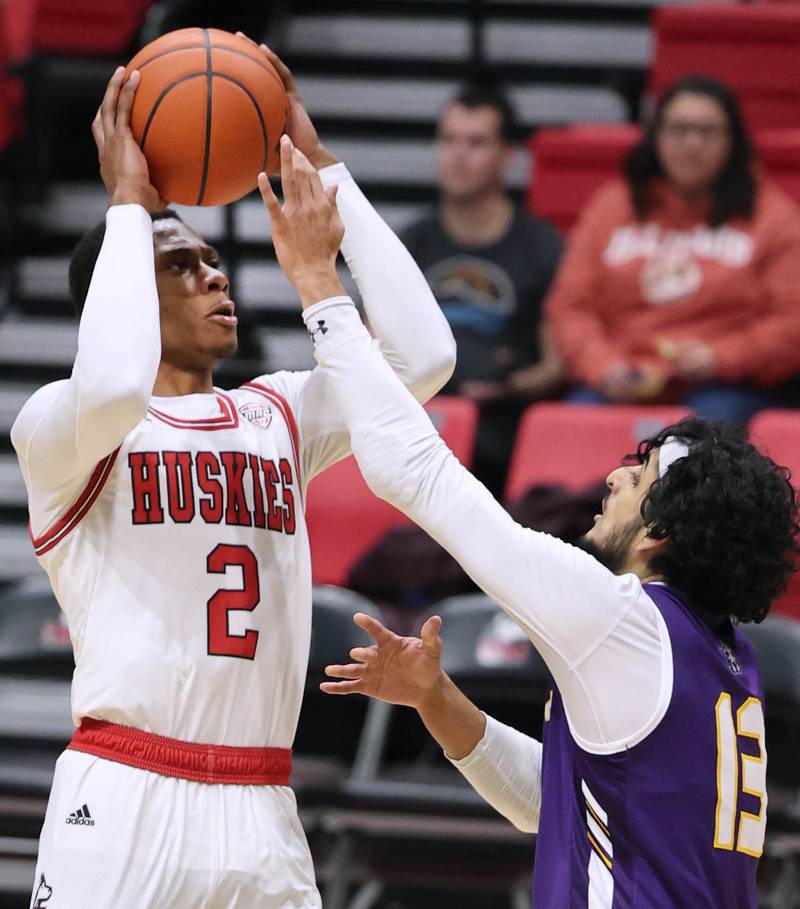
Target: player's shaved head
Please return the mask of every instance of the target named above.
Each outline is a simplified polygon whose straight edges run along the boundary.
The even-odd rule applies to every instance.
[[[77,317],[81,316],[95,267],[105,236],[106,224],[104,219],[83,236],[73,251],[69,265],[69,287],[72,304]],[[151,213],[151,219],[155,222],[167,219],[172,219],[182,222],[182,218],[175,209],[167,208],[162,210]]]

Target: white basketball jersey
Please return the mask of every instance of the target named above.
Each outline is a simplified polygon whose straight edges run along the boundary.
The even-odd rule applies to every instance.
[[[153,399],[145,419],[97,466],[70,508],[43,530],[32,527],[35,549],[68,620],[76,661],[72,698],[74,721],[88,715],[183,740],[239,746],[291,747],[302,699],[310,639],[311,607],[311,566],[304,512],[305,483],[295,412],[310,374],[284,374],[259,379],[233,391]],[[38,514],[33,490],[30,513]]]

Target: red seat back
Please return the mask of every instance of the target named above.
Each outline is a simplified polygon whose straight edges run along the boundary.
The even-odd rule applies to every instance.
[[[46,53],[69,55],[110,55],[128,52],[144,20],[145,14],[155,0],[82,0],[78,4],[72,0],[37,0],[33,39],[35,50]]]
[[[529,211],[552,222],[566,234],[571,230],[592,194],[605,182],[621,175],[621,169],[625,155],[641,136],[641,130],[632,124],[618,125],[580,125],[541,129],[528,141],[534,163],[534,177],[527,190],[526,205]],[[759,130],[754,137],[758,156],[769,176],[792,198],[800,205],[800,129]]]
[[[610,179],[620,176],[620,169],[625,155],[642,134],[635,125],[580,125],[563,128],[547,128],[537,131],[529,143],[533,161],[533,178],[526,193],[526,205],[529,211],[554,223],[562,232],[569,233],[585,204],[597,188]]]
[[[755,415],[750,422],[749,427],[752,441],[778,464],[789,468],[794,488],[800,491],[800,412],[788,410],[766,410]],[[800,619],[800,573],[794,573],[787,592],[773,604],[772,611],[778,613]]]
[[[365,552],[390,530],[410,523],[402,513],[373,495],[364,482],[353,457],[349,457],[327,469],[309,485],[307,514],[312,560],[313,583],[345,585],[350,569]],[[464,465],[471,466],[478,415],[473,403],[465,399],[441,396],[429,402],[426,408],[440,435]]]
[[[610,471],[619,466],[624,455],[635,452],[638,442],[690,414],[686,408],[675,406],[621,406],[568,404],[547,402],[531,405],[521,419],[512,455],[505,495],[506,500],[511,501],[520,497],[534,484],[557,484],[576,492],[606,477]]]
[[[656,41],[655,59],[651,72],[651,90],[657,97],[676,79],[692,74],[701,73],[716,77],[728,84],[738,95],[746,118],[751,128],[800,127],[800,83],[797,78],[797,62],[800,55],[800,4],[776,4],[755,2],[747,4],[702,4],[656,9],[652,20]]]

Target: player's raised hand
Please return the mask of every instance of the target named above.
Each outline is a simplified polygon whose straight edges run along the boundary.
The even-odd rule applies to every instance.
[[[363,613],[356,613],[353,621],[370,634],[376,642],[372,646],[355,648],[349,654],[355,662],[347,665],[331,665],[326,668],[326,675],[342,681],[320,683],[320,688],[325,693],[339,695],[358,693],[396,704],[417,708],[422,706],[443,679],[441,664],[442,643],[439,633],[443,622],[439,616],[430,617],[421,628],[420,637],[401,637],[392,632],[376,619]]]
[[[130,116],[135,94],[140,78],[139,72],[134,70],[125,82],[125,67],[118,67],[109,82],[103,99],[92,124],[92,131],[98,151],[101,177],[109,193],[112,204],[138,203],[150,210],[155,212],[166,205],[151,183],[146,159],[130,130]]]
[[[258,183],[262,198],[272,220],[272,238],[278,260],[285,274],[298,290],[304,308],[327,297],[345,294],[337,275],[335,264],[344,229],[335,203],[336,187],[323,189],[318,173],[303,153],[294,147],[289,137],[284,135],[281,140],[281,180],[284,198],[283,206],[278,202],[265,173],[259,174]]]
[[[244,38],[257,47],[278,73],[284,85],[289,103],[289,110],[286,125],[286,133],[292,141],[295,147],[302,151],[316,169],[336,163],[338,159],[323,145],[304,105],[295,80],[288,66],[265,44],[258,44],[240,31],[237,36]]]

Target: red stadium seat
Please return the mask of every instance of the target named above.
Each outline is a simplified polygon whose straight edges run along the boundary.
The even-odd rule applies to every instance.
[[[797,62],[800,57],[800,3],[779,4],[755,2],[746,4],[703,4],[675,7],[663,7],[654,11],[652,22],[656,40],[655,59],[651,73],[651,91],[657,96],[676,79],[691,74],[701,73],[716,77],[727,83],[737,93],[751,129],[800,127],[800,83],[797,78]]]
[[[603,478],[620,463],[623,456],[636,450],[638,442],[688,415],[691,411],[677,406],[624,406],[548,403],[535,404],[527,409],[521,420],[512,456],[505,493],[506,500],[511,501],[520,497],[534,484],[558,484],[570,490],[578,491]]]
[[[18,24],[14,22],[15,2],[0,4],[0,152],[14,139],[22,134],[23,128],[24,83],[21,79],[9,72],[9,65],[23,59],[17,55],[21,48]]]
[[[409,523],[402,513],[373,495],[364,482],[353,457],[349,457],[330,468],[311,482],[309,489],[307,511],[314,583],[344,585],[351,567],[368,549],[391,529]],[[463,464],[471,466],[478,415],[475,405],[466,399],[440,396],[427,403],[426,408],[438,432]]]
[[[529,211],[552,222],[565,234],[570,231],[585,204],[596,189],[605,182],[620,175],[620,169],[624,156],[641,135],[640,129],[633,125],[596,125],[583,124],[564,128],[547,128],[537,131],[529,143],[533,161],[533,180],[527,189],[526,204]]]
[[[624,156],[641,136],[639,127],[632,125],[598,125],[580,124],[562,128],[547,128],[539,130],[529,142],[534,165],[534,177],[526,193],[526,206],[529,211],[552,222],[566,234],[572,229],[584,206],[596,189],[606,181],[619,176]],[[800,129],[758,130],[754,138],[758,156],[767,173],[796,202],[800,205]]]
[[[754,415],[749,425],[752,441],[779,464],[789,468],[793,485],[800,492],[800,412],[788,410],[767,410]],[[773,612],[800,619],[800,574],[796,573],[791,580],[788,591],[772,607]]]
[[[155,0],[81,0],[80,4],[71,0],[37,0],[33,32],[33,46],[35,51],[51,54],[66,55],[114,55],[128,51],[142,25],[146,12]]]
[[[5,26],[7,43],[10,60],[16,63],[25,61],[31,56],[33,49],[35,22],[40,0],[6,0],[0,7],[0,14],[5,20]]]

